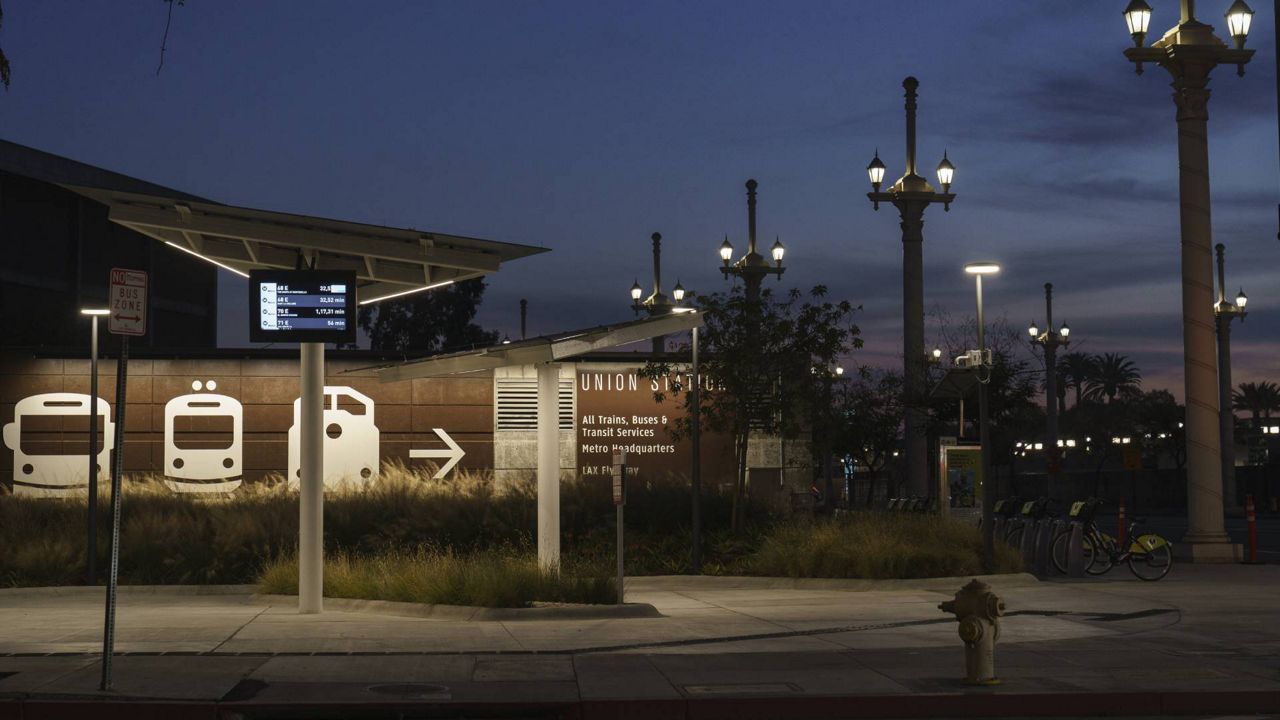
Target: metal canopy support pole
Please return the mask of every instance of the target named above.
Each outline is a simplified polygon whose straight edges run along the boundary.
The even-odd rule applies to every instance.
[[[91,586],[96,584],[96,564],[98,497],[98,411],[98,370],[97,365],[98,355],[99,319],[96,314],[90,317],[92,325],[91,337],[90,388],[89,411],[89,444],[87,514],[86,584]]]
[[[692,513],[692,574],[700,574],[702,562],[701,531],[701,506],[700,411],[700,389],[699,328],[695,327],[692,330],[692,382],[690,399],[691,409],[690,419],[692,446],[692,487],[691,491]]]
[[[537,364],[538,398],[537,435],[537,481],[538,557],[540,566],[545,570],[558,572],[560,565],[560,477],[559,428],[559,366],[553,362]]]
[[[299,612],[303,614],[317,614],[323,611],[323,505],[324,478],[323,457],[324,343],[300,343],[301,364],[300,375],[300,463],[299,528]]]

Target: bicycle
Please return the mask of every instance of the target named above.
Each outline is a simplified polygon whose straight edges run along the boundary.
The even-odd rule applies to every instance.
[[[1094,514],[1103,501],[1095,498],[1073,504],[1070,514],[1085,527],[1082,545],[1085,571],[1090,575],[1100,576],[1121,562],[1127,562],[1134,576],[1145,581],[1158,581],[1167,575],[1173,564],[1172,544],[1160,535],[1152,533],[1138,534],[1138,529],[1145,522],[1145,518],[1133,518],[1127,526],[1126,537],[1130,538],[1127,549],[1121,551],[1117,539],[1101,531],[1094,520]],[[1067,573],[1070,532],[1064,532],[1055,539],[1051,554],[1054,564],[1060,572]]]
[[[1137,535],[1137,530],[1146,519],[1134,517],[1128,524],[1125,536],[1129,538],[1128,549],[1122,551],[1116,539],[1104,533],[1098,533],[1094,527],[1092,561],[1086,568],[1086,572],[1099,577],[1121,562],[1127,561],[1131,571],[1139,579],[1147,581],[1158,581],[1167,575],[1173,564],[1172,544],[1160,535],[1152,533]]]

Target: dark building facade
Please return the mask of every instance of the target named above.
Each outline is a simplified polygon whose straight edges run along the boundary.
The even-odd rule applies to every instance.
[[[67,349],[88,347],[88,320],[79,314],[80,307],[105,306],[110,268],[121,266],[150,272],[149,321],[148,335],[133,342],[140,349],[209,349],[217,346],[217,283],[215,266],[166,247],[152,239],[109,221],[106,207],[63,186],[74,185],[199,200],[193,196],[0,139],[0,335],[0,347],[11,349]],[[104,328],[100,338],[106,350],[117,344]]]

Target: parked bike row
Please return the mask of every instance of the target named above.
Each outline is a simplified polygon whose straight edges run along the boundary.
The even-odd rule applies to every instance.
[[[1021,551],[1025,566],[1040,576],[1048,575],[1051,571],[1075,577],[1100,576],[1121,563],[1127,563],[1134,576],[1146,581],[1157,581],[1169,573],[1173,562],[1172,544],[1160,535],[1140,531],[1145,518],[1135,517],[1119,528],[1120,537],[1115,537],[1103,531],[1096,523],[1096,514],[1105,501],[1099,498],[1090,498],[1072,503],[1065,515],[1061,515],[1054,499],[1043,497],[1034,499],[1011,497],[997,501],[993,508],[993,531],[996,536]]]

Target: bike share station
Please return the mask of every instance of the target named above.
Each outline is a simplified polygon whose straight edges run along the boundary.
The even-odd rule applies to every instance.
[[[296,480],[299,488],[299,613],[320,613],[323,608],[323,540],[325,344],[355,342],[357,308],[497,272],[503,263],[545,252],[544,248],[401,228],[394,228],[183,199],[68,185],[66,188],[107,206],[110,221],[248,279],[251,339],[259,342],[298,343],[300,360],[300,454]],[[124,336],[120,357],[112,480],[112,565],[107,590],[102,689],[110,689],[118,551],[118,530],[128,344],[127,337],[146,334],[147,273],[118,268],[111,273],[111,332]],[[96,424],[95,408],[90,407],[91,423]]]

